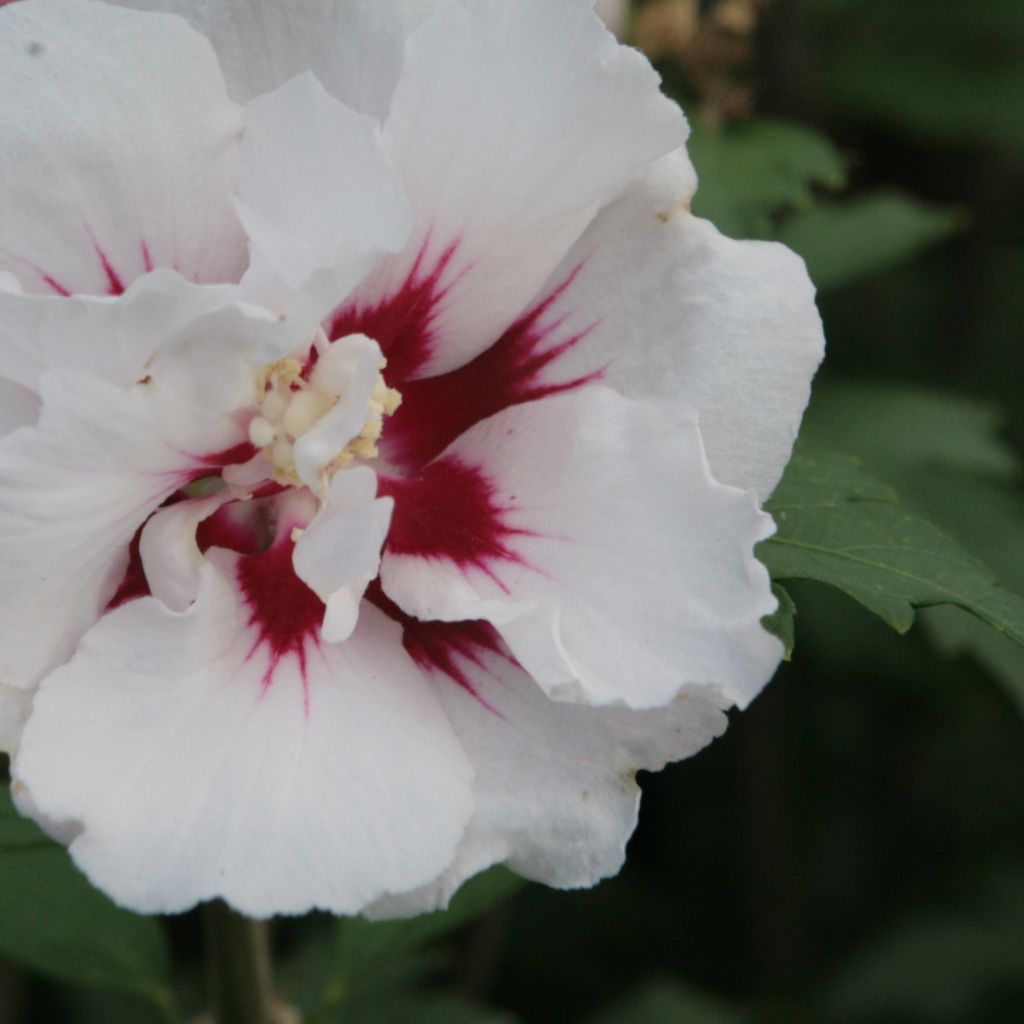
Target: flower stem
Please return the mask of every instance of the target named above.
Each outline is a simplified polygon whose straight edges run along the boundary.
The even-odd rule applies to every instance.
[[[215,1024],[283,1024],[293,1018],[291,1013],[280,1004],[274,992],[268,923],[250,919],[237,913],[220,900],[207,905],[204,909],[211,1017]]]

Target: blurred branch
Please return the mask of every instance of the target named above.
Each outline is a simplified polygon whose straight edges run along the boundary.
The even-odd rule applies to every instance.
[[[12,966],[0,961],[0,1020],[6,1024],[20,1024],[24,1019],[24,1012],[25,1008],[23,979],[20,973]]]
[[[204,907],[211,1013],[202,1019],[201,1024],[297,1024],[299,1017],[276,998],[274,988],[268,926],[266,922],[249,919],[237,913],[220,900]]]
[[[747,118],[752,114],[755,91],[745,77],[754,56],[754,37],[763,12],[772,0],[718,0],[703,14],[699,0],[653,0],[639,8],[634,19],[633,42],[654,61],[676,63],[699,97],[701,117],[712,123]]]

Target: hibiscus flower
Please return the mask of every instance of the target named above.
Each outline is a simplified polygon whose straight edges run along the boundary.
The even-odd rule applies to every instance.
[[[399,916],[442,905],[465,878],[496,862],[560,888],[589,885],[619,869],[637,814],[636,772],[691,755],[724,729],[726,708],[746,705],[773,674],[783,650],[759,623],[776,605],[753,546],[773,529],[760,507],[786,463],[824,342],[803,264],[780,245],[730,242],[687,211],[696,180],[685,154],[686,123],[641,55],[616,43],[585,0],[218,0],[23,0],[0,9],[0,719],[19,808],[65,842],[82,871],[123,906],[175,912],[217,896],[254,917],[311,909]]]

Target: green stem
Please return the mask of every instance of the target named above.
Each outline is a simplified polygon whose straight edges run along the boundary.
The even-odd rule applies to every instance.
[[[204,907],[208,973],[212,1020],[217,1024],[284,1024],[292,1015],[280,1004],[274,992],[268,923],[250,919],[238,914],[220,900]]]

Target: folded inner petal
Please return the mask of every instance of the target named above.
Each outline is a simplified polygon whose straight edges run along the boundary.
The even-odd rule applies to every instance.
[[[266,307],[288,312],[307,336],[384,256],[401,250],[410,229],[410,215],[403,187],[382,148],[377,121],[356,112],[328,94],[313,75],[306,71],[271,93],[251,101],[245,109],[246,129],[241,151],[239,196],[234,206],[253,246],[253,264],[243,284],[253,299]]]
[[[129,386],[145,376],[147,363],[163,343],[201,317],[235,303],[239,294],[234,286],[204,286],[193,284],[172,271],[161,269],[138,279],[118,297],[29,295],[0,292],[0,374],[35,391],[41,374],[50,369],[78,367],[119,386]]]

